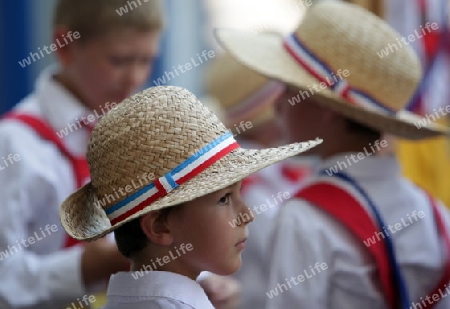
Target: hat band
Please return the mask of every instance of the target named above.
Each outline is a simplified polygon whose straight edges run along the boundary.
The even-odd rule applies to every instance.
[[[165,196],[170,192],[191,179],[240,146],[235,140],[231,132],[227,132],[202,148],[171,171],[156,180],[152,183],[144,187],[118,203],[105,210],[108,217],[113,225],[123,221],[138,212],[142,210],[150,204],[160,198]]]
[[[283,44],[284,47],[295,60],[299,64],[320,82],[324,83],[333,91],[350,103],[374,111],[380,112],[384,114],[395,114],[396,111],[382,104],[369,95],[350,86],[348,82],[341,76],[337,76],[333,71],[310,50],[301,41],[295,33],[292,33],[284,39]]]
[[[268,105],[272,104],[271,100],[282,94],[284,88],[283,84],[275,80],[271,80],[264,85],[252,94],[247,98],[232,108],[227,112],[229,121],[234,122],[238,122],[242,120],[248,120],[255,114]]]

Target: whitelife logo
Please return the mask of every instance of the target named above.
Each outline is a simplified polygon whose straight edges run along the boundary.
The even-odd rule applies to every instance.
[[[387,46],[387,47],[378,52],[377,53],[379,57],[379,58],[383,58],[389,55],[389,54],[399,50],[399,48],[402,48],[410,43],[414,42],[416,39],[420,39],[428,34],[433,30],[437,30],[439,27],[437,23],[435,22],[431,23],[427,22],[425,26],[425,30],[421,24],[420,29],[420,34],[417,29],[415,31],[414,29],[414,34],[410,34],[406,39],[405,37],[397,38],[397,43],[394,44],[390,43]]]
[[[160,77],[152,82],[157,86],[164,85],[171,80],[174,79],[180,75],[179,70],[181,74],[185,73],[195,67],[199,66],[210,59],[215,57],[215,53],[212,49],[208,51],[204,49],[200,56],[197,52],[197,57],[198,63],[192,56],[189,63],[188,62],[183,65],[178,65],[177,68],[173,65],[173,71],[165,71],[164,76]]]
[[[16,162],[20,161],[21,159],[20,155],[18,154],[14,154],[10,153],[7,157],[8,158],[2,157],[3,164],[1,161],[0,164],[0,171],[1,171],[12,165]]]
[[[96,297],[93,295],[87,296],[89,295],[84,295],[81,301],[78,297],[77,299],[78,303],[72,302],[70,305],[70,307],[66,307],[66,309],[82,309],[87,308],[85,309],[91,308],[91,303],[92,305],[95,301],[96,303]]]
[[[326,263],[321,263],[317,262],[314,267],[310,265],[310,270],[306,269],[302,272],[305,274],[301,274],[296,277],[293,276],[289,279],[285,278],[286,283],[278,283],[276,287],[265,294],[271,299],[276,296],[288,290],[293,288],[292,283],[296,286],[303,282],[312,278],[323,271],[329,268]]]
[[[291,107],[315,94],[336,84],[341,80],[351,75],[350,74],[349,70],[345,69],[346,70],[339,69],[336,73],[336,75],[333,71],[331,79],[327,75],[325,78],[328,83],[322,82],[315,84],[311,85],[313,86],[308,86],[309,90],[304,90],[300,89],[298,94],[287,101],[291,104]]]
[[[123,6],[116,10],[116,13],[120,16],[122,16],[130,11],[127,9],[129,8],[131,12],[133,10],[139,6],[140,6],[149,1],[150,0],[142,0],[142,3],[141,0],[137,0],[135,1],[127,1],[127,5]],[[134,6],[134,7],[132,6],[133,4]],[[137,1],[138,3],[135,2]]]
[[[121,200],[125,198],[130,193],[134,190],[143,188],[143,187],[148,185],[151,181],[155,179],[155,175],[152,173],[145,173],[137,177],[137,182],[134,180],[131,181],[131,184],[127,185],[123,188],[124,187],[120,187],[116,190],[114,187],[113,190],[114,192],[110,194],[105,194],[102,199],[100,199],[94,202],[94,206],[104,208],[107,204],[111,204],[117,200]]]
[[[58,136],[61,139],[73,132],[78,130],[85,126],[92,125],[105,115],[119,104],[112,102],[114,103],[106,102],[104,108],[100,105],[101,115],[95,110],[90,114],[86,116],[82,116],[81,119],[75,118],[75,121],[73,123],[69,123],[62,129],[58,132],[55,132]]]
[[[50,224],[47,224],[44,229],[40,228],[40,233],[36,231],[32,234],[36,237],[31,236],[27,239],[23,239],[19,241],[16,241],[18,247],[17,249],[16,245],[11,245],[13,246],[8,245],[6,250],[2,251],[0,251],[0,261],[1,261],[16,253],[23,250],[23,247],[27,248],[38,241],[43,239],[58,231],[58,225],[54,224],[50,226]]]
[[[338,161],[337,164],[330,168],[325,170],[328,175],[331,176],[337,173],[341,170],[350,166],[354,163],[356,163],[363,159],[376,153],[376,151],[380,151],[381,150],[380,145],[383,149],[384,148],[388,146],[388,144],[386,140],[381,140],[383,141],[375,140],[373,147],[371,143],[369,145],[372,152],[369,152],[365,146],[364,149],[364,153],[360,151],[357,155],[351,154],[349,159],[349,156],[345,156],[347,163],[343,161]]]
[[[255,217],[255,213],[259,215],[260,214],[276,206],[286,200],[290,198],[290,193],[288,192],[278,192],[277,196],[272,195],[271,198],[267,198],[264,203],[258,206],[254,206],[250,211],[250,214],[253,219]],[[239,226],[245,222],[249,222],[250,218],[250,216],[246,213],[240,213],[237,219],[233,219],[232,221],[228,222],[232,228],[236,228],[234,227]]]
[[[161,258],[156,258],[156,263],[152,258],[150,262],[151,264],[152,265],[147,265],[149,264],[143,266],[140,271],[136,271],[131,274],[134,279],[136,280],[142,277],[150,271],[154,271],[158,269],[158,266],[161,267],[165,265],[178,258],[184,254],[193,250],[193,245],[190,243],[186,244],[182,243],[178,249],[175,245],[174,250],[176,254],[173,254],[172,249],[170,252],[169,250],[169,255],[167,255]],[[155,264],[157,263],[158,265]]]
[[[444,107],[439,107],[438,110],[434,109],[434,113],[432,114],[428,114],[416,123],[415,122],[415,126],[419,129],[423,127],[426,127],[431,124],[450,113],[450,105],[448,105]]]
[[[50,55],[51,53],[56,51],[58,48],[62,48],[70,43],[75,39],[79,39],[81,34],[77,31],[73,32],[69,31],[66,36],[62,35],[65,44],[62,44],[58,37],[56,40],[57,44],[54,43],[49,46],[43,45],[45,46],[41,49],[39,46],[37,52],[30,52],[30,56],[29,56],[21,61],[18,62],[21,67],[24,68],[29,65],[31,65],[31,61],[32,59],[34,63],[35,62],[40,59],[45,57],[45,55]],[[43,53],[44,50],[46,54]]]
[[[425,213],[422,211],[416,212],[418,211],[414,210],[411,215],[407,213],[407,219],[405,222],[405,218],[401,218],[401,223],[397,223],[393,225],[388,225],[388,227],[383,227],[383,231],[381,232],[375,232],[374,236],[371,237],[364,241],[363,241],[366,246],[369,247],[382,239],[386,239],[385,238],[390,236],[389,232],[386,230],[388,229],[392,234],[394,234],[398,231],[402,230],[402,229],[411,225],[423,218],[425,217]]]

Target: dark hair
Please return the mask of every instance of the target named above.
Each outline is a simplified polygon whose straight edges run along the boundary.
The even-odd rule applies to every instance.
[[[375,140],[381,139],[382,135],[383,134],[379,131],[370,127],[353,120],[346,118],[346,123],[347,129],[353,133],[358,133],[356,134],[367,136]]]
[[[131,258],[135,255],[142,251],[150,242],[150,241],[144,233],[141,228],[140,223],[140,218],[136,218],[128,222],[117,228],[114,232],[115,240],[119,250],[121,254],[128,258]],[[172,212],[177,209],[178,209],[183,205],[176,205],[178,206],[167,207],[162,209],[159,218],[164,219]]]

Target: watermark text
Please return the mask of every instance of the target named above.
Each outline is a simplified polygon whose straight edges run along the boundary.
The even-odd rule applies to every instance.
[[[285,278],[286,283],[278,283],[276,287],[265,294],[271,299],[280,294],[291,289],[296,286],[303,282],[312,278],[328,268],[328,265],[325,263],[320,263],[318,262],[313,266],[310,265],[308,269],[303,270],[303,274],[301,274],[296,277],[292,276],[291,279]]]
[[[30,52],[28,57],[23,59],[23,60],[18,62],[21,67],[24,68],[29,65],[31,65],[32,61],[35,62],[54,52],[59,48],[61,48],[71,43],[75,39],[79,39],[81,34],[77,31],[69,31],[66,35],[62,35],[61,42],[59,37],[56,39],[56,43],[54,43],[49,46],[44,45],[42,49],[39,47],[37,52]],[[45,50],[45,55],[44,53]]]

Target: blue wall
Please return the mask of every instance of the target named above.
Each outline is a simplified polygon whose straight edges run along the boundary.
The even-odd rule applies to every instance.
[[[0,3],[0,101],[0,113],[7,111],[21,99],[26,94],[32,90],[32,67],[30,66],[23,68],[17,63],[31,50],[31,42],[30,23],[31,17],[30,4],[32,0],[2,0]]]

